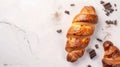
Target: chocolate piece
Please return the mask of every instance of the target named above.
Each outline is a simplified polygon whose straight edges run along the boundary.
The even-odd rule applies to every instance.
[[[108,22],[108,20],[104,21],[108,24],[113,24],[113,21],[109,20]]]
[[[106,24],[111,25],[109,24],[117,25],[117,20],[106,20],[106,22],[105,20]]]
[[[101,1],[101,2],[103,5],[105,13],[106,16],[109,16],[112,12],[113,14],[114,10],[110,2],[106,3],[103,2],[105,1]],[[113,5],[116,6],[116,4]],[[103,3],[104,3],[105,4],[103,4]]]
[[[103,42],[101,39],[97,38],[96,39],[97,41],[102,42]]]
[[[75,4],[70,4],[70,6],[75,6]]]
[[[110,13],[112,13],[114,10],[115,9],[110,9]]]
[[[104,3],[104,8],[107,9],[111,9],[112,6],[110,2],[105,4]]]
[[[94,49],[92,49],[89,53],[90,58],[92,59],[97,55]]]
[[[89,67],[93,67],[90,65],[86,66]]]
[[[114,10],[117,11],[117,9]]]
[[[70,12],[66,10],[65,9],[65,13],[69,15],[70,15]]]
[[[117,25],[117,20],[115,20],[114,23],[114,25]]]
[[[61,33],[62,31],[63,30],[59,29],[58,28],[57,33]]]
[[[106,15],[109,16],[111,14],[108,12],[106,12]]]
[[[98,44],[96,44],[95,47],[97,50],[99,48]]]
[[[100,4],[104,4],[104,1],[100,1]]]
[[[115,7],[118,5],[114,4]]]

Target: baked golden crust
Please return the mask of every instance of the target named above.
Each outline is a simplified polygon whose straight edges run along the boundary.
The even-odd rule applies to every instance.
[[[82,49],[88,46],[89,40],[90,42],[90,37],[68,37],[67,44],[66,43],[66,48],[65,48],[67,52],[70,52],[74,50]]]
[[[78,14],[78,16],[77,14],[73,20],[73,22],[84,22],[89,23],[96,24],[98,20],[97,15],[91,14],[85,15],[87,14]]]
[[[85,36],[92,35],[94,31],[94,25],[89,25],[78,23],[73,23],[71,27],[69,29],[67,35],[72,35],[81,36]]]
[[[104,52],[104,56],[102,60],[103,64],[103,67],[120,67],[120,51],[117,47],[113,45],[113,43],[109,41],[105,41],[103,45],[105,53]]]
[[[88,45],[90,41],[90,36],[94,33],[95,25],[96,24],[98,20],[94,7],[90,6],[84,6],[82,10],[81,10],[79,14],[77,14],[73,20],[72,24],[68,31],[66,37],[67,35],[67,40],[65,50],[68,52],[67,59],[69,62],[74,62],[79,59],[79,58],[83,56],[85,49]]]
[[[67,61],[74,62],[78,60],[78,58],[83,56],[85,50],[83,49],[79,50],[75,50],[69,53],[68,53],[67,57]]]

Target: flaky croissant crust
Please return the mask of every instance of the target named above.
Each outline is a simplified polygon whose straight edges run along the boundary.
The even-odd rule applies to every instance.
[[[85,49],[88,45],[89,44],[91,35],[94,33],[95,27],[96,22],[97,24],[98,18],[96,14],[95,10],[93,6],[84,6],[80,12],[80,13],[75,16],[72,22],[72,24],[68,31],[66,37],[67,35],[67,39],[66,46],[65,48],[68,53],[67,56],[67,60],[71,62],[75,62],[77,60],[81,57],[82,57],[85,51]]]

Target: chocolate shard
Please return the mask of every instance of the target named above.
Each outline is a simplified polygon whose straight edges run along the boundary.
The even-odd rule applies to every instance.
[[[70,15],[70,12],[66,10],[65,9],[65,13],[69,15]]]
[[[95,47],[97,50],[99,48],[98,44],[96,44]]]
[[[96,39],[97,41],[102,42],[103,42],[101,39],[97,38]]]
[[[94,49],[92,49],[89,53],[90,58],[92,59],[97,55]]]
[[[110,2],[105,4],[104,3],[104,8],[107,9],[111,9],[112,6]]]
[[[112,24],[113,25],[117,25],[117,20],[106,20],[105,23],[109,25]]]
[[[70,6],[75,6],[75,4],[70,4]]]
[[[86,66],[89,67],[93,67],[90,65]]]
[[[111,14],[108,12],[106,12],[106,16],[109,16]]]
[[[114,10],[115,9],[110,9],[110,13],[112,13]]]
[[[115,7],[118,5],[114,4]]]
[[[62,29],[58,29],[57,32],[57,33],[61,33],[62,31]]]
[[[100,4],[104,4],[105,2],[104,1],[100,1]]]

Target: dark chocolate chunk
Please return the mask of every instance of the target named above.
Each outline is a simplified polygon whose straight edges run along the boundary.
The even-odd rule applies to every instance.
[[[90,58],[92,59],[97,55],[94,49],[92,49],[89,53]]]
[[[109,24],[117,25],[117,20],[106,20],[106,22],[105,20],[106,24],[110,25]]]
[[[106,12],[106,15],[109,16],[111,14],[108,12]]]
[[[110,13],[112,13],[114,10],[115,9],[110,9]]]
[[[63,30],[59,29],[58,28],[57,33],[61,33],[62,31]]]
[[[70,4],[70,6],[75,6],[75,4]]]
[[[118,5],[114,4],[115,7]]]
[[[70,15],[70,12],[66,10],[65,9],[65,13],[69,15]]]
[[[93,67],[90,65],[86,66],[89,67]]]
[[[100,4],[104,4],[104,1],[100,1]]]
[[[117,11],[117,9],[114,10]]]
[[[114,25],[117,25],[117,20],[115,20],[114,23]]]
[[[97,41],[102,42],[103,42],[101,39],[97,38],[96,39]]]
[[[113,24],[113,21],[109,20],[108,22],[108,20],[104,21],[108,24]]]
[[[107,9],[111,9],[112,6],[110,2],[105,4],[104,3],[104,8]]]
[[[96,44],[95,47],[97,50],[99,48],[98,44]]]
[[[105,15],[108,16],[115,11],[117,11],[117,8],[116,10],[112,7],[115,6],[116,8],[116,4],[113,5],[109,2],[105,3],[104,1],[100,1],[101,5],[102,4],[104,8]]]

